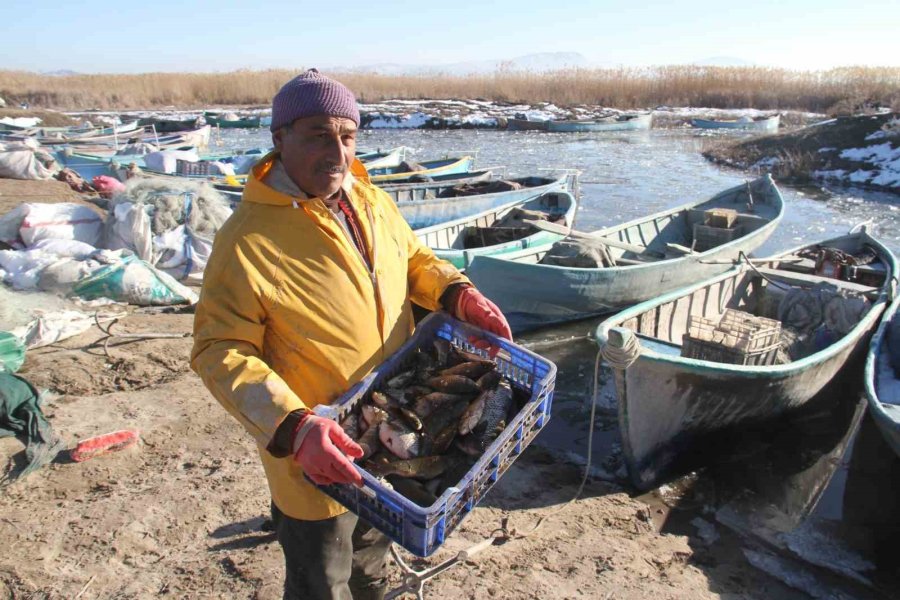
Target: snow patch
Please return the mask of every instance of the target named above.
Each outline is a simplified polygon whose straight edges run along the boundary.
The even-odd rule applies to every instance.
[[[41,121],[41,119],[37,117],[5,117],[0,120],[0,124],[9,125],[15,127],[29,128],[37,126]]]
[[[771,168],[778,165],[782,162],[781,158],[776,156],[772,156],[770,157],[766,157],[761,159],[755,163],[749,168],[753,169],[766,169]]]
[[[417,112],[409,114],[391,114],[373,113],[376,117],[366,125],[374,129],[421,128],[432,118],[421,112]]]
[[[860,169],[850,174],[849,181],[856,183],[863,183],[891,188],[900,186],[900,147],[894,148],[890,142],[864,147],[844,150],[840,155],[844,159],[865,163],[864,169]]]

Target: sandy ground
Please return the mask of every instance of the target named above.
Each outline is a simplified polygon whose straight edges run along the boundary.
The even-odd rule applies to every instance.
[[[279,598],[283,570],[281,552],[271,533],[262,530],[270,498],[251,438],[219,407],[187,366],[191,339],[112,342],[107,356],[97,342],[103,335],[96,328],[81,336],[30,353],[21,374],[36,385],[59,393],[45,408],[53,427],[73,446],[76,440],[123,428],[140,428],[143,441],[139,446],[77,464],[60,455],[56,462],[0,491],[0,598]],[[794,598],[795,594],[749,567],[727,543],[711,549],[695,538],[656,533],[654,511],[613,484],[590,481],[581,499],[562,513],[552,514],[534,534],[488,549],[468,563],[443,574],[427,585],[428,597],[465,598]],[[511,528],[527,533],[541,515],[554,512],[574,495],[581,477],[580,468],[560,462],[533,445],[433,557],[417,565],[435,564],[488,535],[508,515]],[[115,326],[119,332],[189,332],[192,314],[132,314]],[[19,466],[23,448],[17,440],[0,439],[0,461]],[[399,569],[392,567],[392,583],[399,582]]]
[[[95,205],[85,200],[84,196],[73,191],[68,185],[61,181],[51,180],[36,181],[32,180],[26,181],[0,178],[0,217],[24,202],[57,203],[63,202],[83,204],[92,208],[101,214],[106,214]]]

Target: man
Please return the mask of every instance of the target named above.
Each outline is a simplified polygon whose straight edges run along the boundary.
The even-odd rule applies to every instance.
[[[238,209],[218,233],[196,310],[192,366],[215,397],[255,438],[272,495],[273,518],[286,561],[285,598],[319,599],[382,598],[384,590],[388,540],[305,480],[304,473],[316,483],[362,483],[351,461],[361,456],[361,449],[334,422],[309,414],[314,405],[330,403],[392,354],[408,339],[413,329],[411,301],[432,310],[440,309],[509,339],[509,326],[497,307],[481,295],[463,275],[419,242],[388,195],[368,182],[367,173],[355,157],[359,113],[353,94],[341,84],[310,70],[287,83],[274,98],[271,130],[276,150],[254,166]]]

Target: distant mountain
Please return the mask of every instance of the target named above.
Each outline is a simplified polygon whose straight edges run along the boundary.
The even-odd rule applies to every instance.
[[[338,71],[387,75],[427,75],[436,74],[457,75],[486,74],[502,70],[514,72],[544,72],[576,67],[589,68],[593,65],[580,53],[568,52],[551,52],[525,55],[506,60],[493,60],[473,61],[433,65],[405,65],[393,63],[385,63],[354,67],[334,68]]]
[[[40,73],[43,75],[57,77],[77,75],[80,73],[71,70],[61,69],[62,70],[46,71]]]
[[[740,58],[724,56],[718,56],[702,59],[691,63],[698,66],[742,67],[754,66],[754,63]]]

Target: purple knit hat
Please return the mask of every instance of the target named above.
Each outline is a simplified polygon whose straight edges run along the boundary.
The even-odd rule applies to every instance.
[[[303,74],[296,77],[285,84],[273,98],[271,131],[275,131],[299,118],[322,115],[349,118],[359,125],[360,115],[353,93],[344,85],[319,73],[317,69],[309,69]]]

